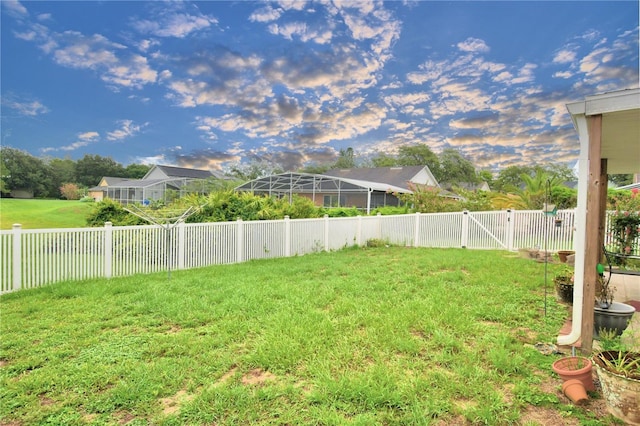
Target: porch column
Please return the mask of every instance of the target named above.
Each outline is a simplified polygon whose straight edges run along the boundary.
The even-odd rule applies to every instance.
[[[589,172],[587,199],[586,225],[583,284],[582,322],[581,333],[581,349],[583,353],[591,353],[593,336],[594,316],[595,287],[597,279],[596,267],[599,262],[601,249],[598,245],[599,238],[601,191],[602,186],[601,157],[602,115],[587,116],[589,140],[588,156]]]

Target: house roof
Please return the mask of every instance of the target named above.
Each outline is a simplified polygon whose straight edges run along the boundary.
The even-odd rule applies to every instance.
[[[154,165],[149,171],[143,178],[144,179],[151,174],[154,169],[158,169],[162,171],[167,177],[174,178],[178,177],[181,178],[186,178],[205,179],[215,176],[212,172],[208,170],[192,169],[172,166],[158,165]]]
[[[427,166],[401,166],[399,167],[363,168],[341,169],[335,169],[329,170],[323,175],[347,179],[355,180],[366,183],[376,183],[410,190],[409,185],[410,182],[419,183],[423,184],[423,182],[416,181],[416,177],[425,170],[435,183],[435,179]]]
[[[100,181],[100,183],[104,182],[107,184],[103,186],[99,185],[88,189],[90,190],[88,191],[102,191],[106,189],[107,187],[111,186],[116,185],[124,181],[129,180],[126,178],[116,177],[112,177],[104,176]]]
[[[343,178],[332,176],[301,173],[287,172],[282,174],[273,175],[255,179],[237,187],[236,190],[274,192],[290,192],[294,193],[315,192],[332,192],[338,190],[344,192],[366,192],[369,188],[376,191],[411,192],[407,189],[383,183],[372,182]]]

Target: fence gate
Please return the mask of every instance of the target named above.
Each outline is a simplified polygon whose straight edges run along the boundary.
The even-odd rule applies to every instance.
[[[505,211],[485,212],[463,212],[462,233],[462,247],[481,249],[512,249],[513,241],[512,215],[510,210]]]

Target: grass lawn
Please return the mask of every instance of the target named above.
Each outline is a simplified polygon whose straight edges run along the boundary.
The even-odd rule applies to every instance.
[[[1,296],[0,425],[60,424],[255,425],[287,424],[362,425],[386,424],[612,424],[613,418],[588,406],[575,408],[560,392],[561,382],[550,369],[557,356],[544,356],[532,346],[538,342],[553,342],[568,310],[557,303],[550,283],[546,318],[544,314],[544,266],[508,252],[384,247],[351,249],[329,253],[173,272],[170,281],[165,273],[117,279],[66,283]]]
[[[85,202],[62,200],[18,199],[0,198],[0,229],[11,229],[14,223],[20,223],[24,229],[69,228],[86,227],[86,216],[89,212],[93,204]]]

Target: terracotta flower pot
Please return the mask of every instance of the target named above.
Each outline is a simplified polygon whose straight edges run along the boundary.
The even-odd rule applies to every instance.
[[[574,356],[576,357],[568,357],[562,358],[554,362],[552,366],[553,370],[561,377],[564,382],[573,379],[580,380],[587,391],[595,391],[595,387],[592,375],[592,361],[584,357]]]
[[[567,263],[567,256],[575,254],[575,251],[569,250],[561,250],[557,252],[560,262],[565,263]]]
[[[576,379],[571,379],[564,382],[562,386],[562,390],[565,395],[575,404],[580,404],[588,399],[587,393],[585,388],[580,380]]]

